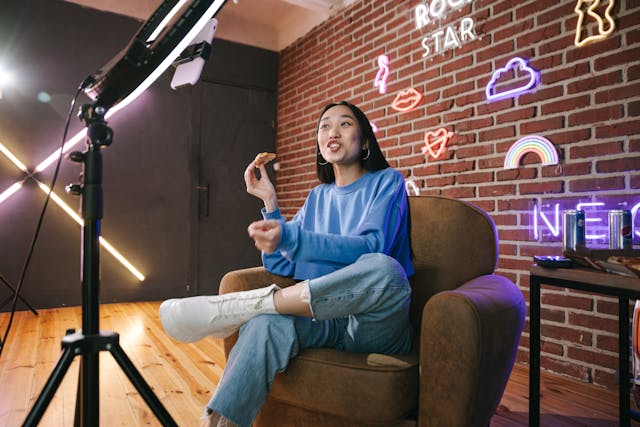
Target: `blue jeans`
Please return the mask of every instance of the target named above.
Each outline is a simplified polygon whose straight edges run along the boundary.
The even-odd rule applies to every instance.
[[[285,370],[289,362],[301,349],[325,347],[353,352],[394,354],[410,352],[412,331],[409,319],[410,288],[404,269],[395,259],[382,254],[367,254],[362,256],[353,264],[322,277],[309,281],[313,319],[288,315],[272,314],[260,315],[250,320],[241,327],[238,341],[231,351],[222,377],[208,407],[242,427],[250,426],[264,404],[276,374]]]

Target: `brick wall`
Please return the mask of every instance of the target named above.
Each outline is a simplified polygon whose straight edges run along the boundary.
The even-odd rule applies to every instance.
[[[529,227],[531,205],[557,200],[588,201],[604,196],[640,203],[640,0],[617,1],[612,13],[617,27],[608,38],[579,48],[573,45],[578,17],[574,10],[577,1],[531,0],[516,3],[506,0],[473,0],[437,21],[418,29],[414,17],[415,6],[426,3],[414,0],[359,1],[328,20],[281,53],[278,105],[277,149],[281,168],[277,174],[277,190],[284,213],[290,218],[301,205],[309,189],[315,185],[315,126],[321,108],[329,101],[345,99],[359,105],[379,128],[378,138],[390,163],[419,185],[423,194],[436,194],[468,200],[489,212],[498,226],[501,245],[498,272],[514,280],[528,298],[528,268],[533,254],[561,254],[561,243],[535,241]],[[616,335],[616,300],[554,288],[542,289],[542,367],[583,380],[613,386],[617,354]],[[530,66],[541,72],[540,83],[532,93],[488,103],[484,91],[494,71],[515,56],[529,59]],[[561,166],[541,166],[539,157],[527,153],[518,169],[504,170],[503,164],[507,150],[518,138],[535,133],[550,139],[560,152]],[[473,17],[476,40],[465,43],[462,47],[423,57],[422,39],[449,25],[456,25],[465,17]],[[455,133],[443,155],[436,160],[423,154],[425,132],[442,127]],[[412,112],[400,113],[389,107],[398,92],[412,86],[425,94],[422,104]],[[378,69],[377,58],[384,53],[392,60],[387,95],[381,95],[373,84]],[[528,361],[528,324],[523,334],[517,361]]]

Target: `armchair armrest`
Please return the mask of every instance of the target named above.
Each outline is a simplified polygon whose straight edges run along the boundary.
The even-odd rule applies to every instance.
[[[419,426],[436,425],[462,426],[469,425],[487,425],[499,403],[514,363],[520,336],[524,323],[526,307],[523,295],[514,283],[502,276],[491,274],[472,279],[455,290],[439,292],[424,305],[421,329],[420,354],[420,369]]]
[[[219,290],[219,294],[223,294],[235,292],[251,290],[268,286],[274,283],[283,288],[295,284],[295,281],[291,278],[281,276],[273,274],[268,271],[263,267],[253,267],[229,272],[222,277]],[[237,333],[224,339],[224,344],[225,356],[226,358],[237,340]]]

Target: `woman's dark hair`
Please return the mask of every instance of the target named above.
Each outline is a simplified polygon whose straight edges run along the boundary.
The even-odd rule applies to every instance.
[[[368,118],[358,107],[346,101],[342,101],[337,103],[332,103],[326,106],[320,115],[319,121],[326,111],[333,107],[342,105],[348,107],[354,115],[360,127],[362,134],[362,139],[361,143],[368,142],[368,146],[370,153],[366,159],[361,159],[361,163],[366,171],[375,171],[384,169],[390,167],[380,148]],[[318,180],[324,183],[331,183],[335,182],[335,177],[332,165],[324,160],[320,152],[318,144],[316,144],[317,148],[316,163]],[[319,127],[319,122],[316,131]]]

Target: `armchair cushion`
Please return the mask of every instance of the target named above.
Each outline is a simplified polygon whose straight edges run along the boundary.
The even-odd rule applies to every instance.
[[[329,349],[320,348],[303,350],[290,364],[286,371],[278,375],[270,393],[270,398],[313,411],[317,411],[357,423],[391,425],[402,420],[416,410],[418,394],[418,354],[399,355],[394,357],[406,363],[401,366],[373,366],[367,363],[367,354],[358,354]]]

